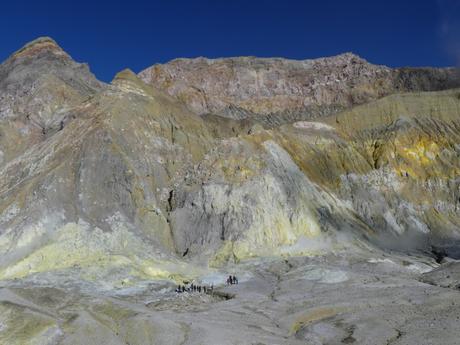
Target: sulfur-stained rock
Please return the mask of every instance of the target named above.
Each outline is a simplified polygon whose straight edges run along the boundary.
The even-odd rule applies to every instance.
[[[277,127],[258,122],[267,109],[246,108],[258,116],[240,120],[211,115],[198,116],[175,98],[146,84],[130,70],[121,71],[110,85],[103,85],[77,64],[53,41],[45,38],[33,42],[12,56],[1,68],[10,74],[0,80],[8,91],[29,93],[33,84],[41,94],[50,93],[51,98],[16,99],[4,94],[3,128],[7,128],[24,114],[40,115],[40,121],[67,121],[60,130],[49,131],[24,151],[6,157],[1,171],[0,234],[3,278],[24,277],[33,273],[82,267],[102,267],[102,271],[132,267],[133,276],[172,277],[183,272],[179,260],[198,260],[217,266],[251,257],[274,255],[312,255],[370,241],[382,247],[408,251],[419,250],[427,253],[458,237],[458,91],[400,94],[386,97],[316,121],[297,121]],[[387,68],[370,65],[353,55],[347,54],[337,58],[300,62],[246,58],[233,61],[240,75],[251,78],[251,68],[261,71],[268,66],[280,71],[260,78],[278,82],[269,83],[233,95],[248,100],[261,95],[271,102],[280,94],[286,95],[292,80],[280,72],[288,69],[297,83],[307,78],[314,84],[343,68],[342,82],[315,87],[308,92],[324,87],[339,98],[318,97],[310,104],[349,107],[356,102],[346,103],[350,83],[381,83],[396,72]],[[436,89],[450,86],[453,70],[398,70],[397,83],[377,94],[355,101],[360,103],[399,89]],[[72,90],[76,96],[60,98],[55,84],[35,72],[46,67],[50,78],[58,78],[61,86]],[[226,72],[227,60],[196,60],[204,70],[220,67]],[[161,262],[168,259],[178,272],[165,271]],[[35,104],[56,107],[46,110],[35,108]],[[22,68],[31,68],[22,82]],[[13,152],[3,143],[2,152]],[[281,106],[299,110],[295,106],[286,103]],[[7,131],[12,136],[19,135],[14,131]],[[185,63],[180,59],[171,65]]]
[[[440,262],[459,257],[460,217],[460,89],[438,90],[458,86],[454,69],[393,69],[372,65],[351,54],[317,60],[297,61],[253,58],[176,60],[140,73],[140,77],[128,69],[117,74],[110,85],[98,82],[84,65],[77,64],[52,40],[44,37],[25,46],[0,66],[0,344],[306,344],[340,343],[389,344],[455,343],[458,338],[457,267],[455,262],[430,272]],[[174,293],[175,286],[193,283],[215,287],[213,291]],[[232,274],[241,279],[238,285],[225,286],[225,279]]]

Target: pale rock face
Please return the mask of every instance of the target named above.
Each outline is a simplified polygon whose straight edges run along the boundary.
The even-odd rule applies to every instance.
[[[330,131],[335,129],[331,126],[327,125],[323,123],[317,122],[300,121],[298,122],[293,123],[293,126],[296,128],[304,129],[321,130]]]
[[[273,140],[264,141],[261,148],[256,149],[251,142],[254,138],[248,137],[241,140],[232,140],[223,144],[210,153],[194,173],[196,179],[204,181],[203,185],[195,185],[187,181],[176,189],[174,199],[176,206],[170,217],[174,240],[179,253],[186,253],[191,256],[205,252],[217,252],[211,264],[219,264],[228,260],[237,261],[248,257],[274,255],[313,255],[322,252],[346,247],[351,238],[356,238],[354,232],[359,229],[364,233],[368,230],[359,223],[351,209],[320,186],[315,184],[299,169],[286,150]],[[306,241],[310,241],[312,245],[304,245]]]
[[[218,249],[226,242],[234,243],[230,259],[238,259],[275,251],[282,245],[294,244],[301,236],[312,238],[322,235],[315,206],[320,202],[318,193],[289,157],[276,143],[268,141],[264,145],[267,151],[261,158],[268,166],[259,172],[259,176],[236,185],[219,181],[209,182],[195,193],[186,193],[184,201],[175,201],[183,205],[172,213],[173,234],[179,250],[184,253],[189,248],[190,254],[202,252],[203,246]],[[291,172],[284,171],[287,167]],[[186,234],[185,239],[181,234]]]

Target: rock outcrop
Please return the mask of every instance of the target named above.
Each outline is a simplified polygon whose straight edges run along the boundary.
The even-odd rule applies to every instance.
[[[10,56],[5,62],[0,65],[0,166],[18,155],[31,146],[40,142],[50,134],[63,128],[73,115],[68,111],[73,107],[80,104],[104,88],[104,84],[100,82],[91,74],[87,65],[77,63],[51,39],[46,37],[35,40]]]
[[[155,65],[141,72],[139,76],[147,83],[170,94],[186,104],[189,109],[199,114],[214,114],[236,119],[255,118],[269,127],[291,122],[321,117],[353,106],[371,101],[393,93],[411,91],[430,91],[441,90],[460,86],[460,76],[457,70],[453,68],[440,69],[430,68],[403,68],[393,69],[383,66],[373,65],[353,54],[347,53],[332,57],[300,61],[277,58],[263,58],[247,57],[212,59],[201,58],[191,59],[177,59],[165,64]]]

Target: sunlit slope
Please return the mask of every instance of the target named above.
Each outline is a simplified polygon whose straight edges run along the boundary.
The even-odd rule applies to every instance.
[[[181,180],[186,167],[196,163],[210,147],[211,140],[201,119],[171,101],[165,96],[149,93],[129,80],[129,71],[119,75],[113,86],[72,110],[79,115],[62,130],[43,143],[30,149],[23,155],[8,163],[1,171],[0,191],[1,195],[0,214],[2,265],[4,269],[1,274],[4,278],[23,276],[34,272],[77,267],[122,265],[155,276],[156,272],[144,260],[172,257],[175,253],[168,219],[170,191],[176,180]]]
[[[227,255],[234,258],[271,253],[282,253],[276,248],[301,248],[300,243],[309,243],[304,248],[304,253],[315,252],[315,236],[334,234],[335,240],[327,244],[327,250],[338,247],[351,238],[360,239],[360,234],[384,248],[406,251],[439,252],[456,255],[455,244],[459,234],[459,136],[460,102],[458,90],[393,95],[326,119],[322,122],[299,122],[269,130],[256,130],[223,142],[207,156],[210,167],[199,181],[207,181],[204,187],[186,189],[172,217],[173,221],[177,218],[176,228],[187,218],[187,229],[196,228],[198,234],[208,227],[222,230],[209,239],[210,230],[178,245],[184,250],[220,239],[226,242]],[[304,242],[298,240],[303,237],[310,239]]]
[[[75,120],[43,144],[34,147],[2,169],[2,224],[3,278],[10,278],[48,270],[85,269],[90,278],[114,269],[139,277],[172,277],[185,272],[179,261],[199,260],[213,266],[257,256],[286,255],[319,255],[327,252],[362,248],[367,240],[390,249],[431,251],[431,244],[439,246],[447,239],[456,238],[458,225],[458,138],[457,134],[459,101],[457,91],[393,96],[319,122],[299,122],[270,130],[240,128],[240,132],[222,138],[201,118],[189,112],[179,103],[144,84],[128,70],[118,75],[110,88],[73,110],[79,113]],[[220,126],[219,134],[234,125],[225,120]]]
[[[88,99],[106,87],[91,74],[87,65],[75,62],[69,55],[60,48],[54,40],[44,37],[31,42],[13,54],[4,62],[0,66],[0,166],[24,152],[28,148],[43,141],[69,122],[75,115],[68,111],[73,107]]]
[[[460,136],[460,90],[451,91],[393,95],[326,119],[325,122],[337,129],[355,151],[360,153],[366,163],[361,166],[368,169],[367,173],[354,169],[346,169],[340,176],[341,181],[335,190],[353,205],[354,209],[372,227],[384,233],[406,234],[410,239],[399,243],[400,248],[423,245],[417,238],[421,233],[423,238],[441,246],[451,238],[458,239],[460,221],[459,206]],[[398,245],[397,241],[391,240],[389,245]]]
[[[10,162],[2,169],[0,215],[3,278],[21,277],[34,273],[69,269],[76,270],[90,280],[116,270],[112,276],[169,277],[185,273],[180,260],[193,260],[218,265],[256,256],[307,254],[314,255],[346,248],[352,240],[364,241],[362,234],[371,231],[350,209],[320,184],[320,180],[310,179],[295,162],[288,143],[301,147],[318,144],[316,137],[320,136],[327,143],[330,130],[318,129],[292,136],[289,130],[267,131],[256,127],[245,134],[243,125],[240,133],[221,138],[221,132],[231,133],[230,124],[224,121],[216,135],[216,124],[209,125],[200,117],[191,113],[170,97],[147,86],[128,70],[118,74],[111,87],[71,110],[77,115],[65,128]]]

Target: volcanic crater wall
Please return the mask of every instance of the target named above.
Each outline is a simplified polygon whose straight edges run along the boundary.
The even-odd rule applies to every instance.
[[[140,278],[170,278],[187,273],[183,261],[219,265],[256,256],[287,255],[314,255],[377,245],[383,248],[430,253],[434,247],[454,253],[450,245],[459,238],[460,90],[421,92],[459,86],[455,69],[394,69],[372,65],[352,54],[315,60],[298,61],[254,58],[175,60],[165,65],[157,65],[137,75],[128,70],[120,72],[109,86],[97,81],[86,66],[76,63],[52,40],[44,37],[27,45],[0,65],[0,278],[15,278],[43,272],[75,270],[91,280],[130,275]]]

